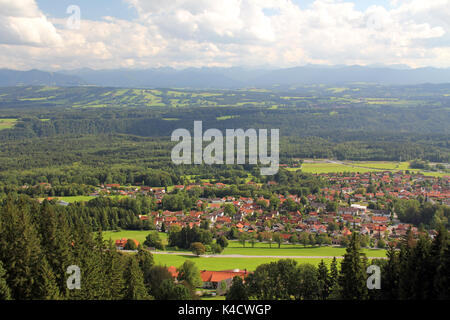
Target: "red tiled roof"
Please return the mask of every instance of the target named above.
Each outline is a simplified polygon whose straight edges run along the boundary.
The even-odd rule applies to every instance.
[[[243,280],[248,274],[248,272],[244,271],[210,271],[205,270],[201,271],[201,277],[203,282],[218,282],[229,279],[233,279],[236,276],[240,276]]]

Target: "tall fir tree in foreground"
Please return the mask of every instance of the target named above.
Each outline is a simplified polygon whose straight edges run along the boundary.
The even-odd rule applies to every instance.
[[[10,300],[11,298],[11,293],[6,281],[6,272],[1,261],[0,262],[0,300]]]
[[[336,257],[333,257],[333,259],[330,266],[329,281],[329,292],[328,299],[333,300],[338,300],[340,297],[340,288],[338,280],[339,278],[339,272]]]
[[[54,207],[46,200],[44,200],[38,213],[34,215],[37,226],[40,234],[42,250],[47,259],[49,266],[54,274],[61,296],[66,297],[68,293],[66,281],[67,277],[66,271],[68,266],[70,266],[73,259],[71,249],[71,236],[68,225],[67,219],[65,214],[56,212]]]
[[[323,260],[322,259],[318,266],[318,275],[319,299],[322,300],[326,300],[328,297],[330,293],[330,286],[331,282],[330,277],[327,266],[325,264]]]
[[[142,271],[139,267],[139,265],[135,257],[127,257],[128,261],[127,261],[124,273],[125,285],[124,299],[129,300],[144,300],[151,299],[147,292],[147,290],[144,284],[144,279]]]
[[[58,299],[60,296],[53,272],[49,266],[40,244],[40,238],[33,222],[31,211],[37,210],[35,204],[31,203],[25,198],[21,197],[17,199],[10,197],[4,201],[0,211],[0,235],[0,261],[2,261],[7,275],[6,279],[13,298],[22,300],[37,299]]]
[[[364,300],[368,299],[367,276],[366,270],[367,268],[367,259],[360,249],[360,238],[358,233],[353,232],[350,242],[346,250],[346,253],[341,264],[341,270],[338,282],[341,288],[341,298],[345,300]]]

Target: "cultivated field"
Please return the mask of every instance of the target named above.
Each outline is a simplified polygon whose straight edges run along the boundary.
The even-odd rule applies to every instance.
[[[391,172],[410,170],[410,172],[421,173],[427,176],[443,177],[449,175],[448,173],[440,172],[432,172],[409,168],[409,162],[372,161],[362,162],[340,161],[325,160],[307,160],[302,164],[301,168],[289,168],[290,171],[302,170],[303,172],[316,174],[327,173],[357,173],[392,171]]]
[[[0,118],[0,130],[9,129],[13,128],[16,124],[17,123],[17,119],[9,118]]]

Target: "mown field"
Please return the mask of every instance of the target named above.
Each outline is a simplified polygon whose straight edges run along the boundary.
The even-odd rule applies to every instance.
[[[16,124],[17,123],[17,119],[11,118],[0,118],[0,130],[9,129],[13,128]]]
[[[229,246],[222,253],[226,255],[231,254],[245,255],[280,256],[344,256],[346,249],[341,247],[321,246],[323,247],[311,246],[305,246],[298,244],[293,245],[291,244],[282,244],[280,248],[278,248],[278,244],[272,243],[271,248],[269,243],[262,243],[256,242],[253,248],[250,243],[246,243],[246,247],[237,241],[229,241]],[[369,257],[386,257],[386,251],[378,249],[364,249],[363,252]]]
[[[301,168],[289,168],[290,171],[302,170],[303,172],[316,174],[327,173],[361,173],[372,172],[393,171],[391,172],[408,170],[411,172],[421,173],[427,176],[441,177],[450,175],[448,173],[440,172],[431,172],[415,169],[409,169],[410,162],[400,162],[378,161],[356,162],[346,161],[342,163],[338,163],[324,162],[328,160],[317,160],[317,162],[306,162],[302,164]]]
[[[256,269],[256,267],[262,264],[268,263],[280,260],[279,258],[225,258],[201,257],[182,255],[153,254],[153,256],[156,263],[167,267],[172,266],[179,267],[187,260],[193,261],[200,270],[209,270],[216,271],[238,269],[242,270],[247,269],[248,271],[252,271]],[[322,259],[318,258],[293,258],[299,263],[309,263],[314,265],[318,265]],[[333,259],[323,259],[325,263],[330,264]]]
[[[106,241],[110,239],[114,241],[121,238],[134,239],[140,242],[142,245],[145,240],[146,236],[152,231],[140,231],[128,230],[125,230],[121,231],[105,231],[102,233],[103,237]],[[163,242],[167,243],[167,234],[165,233],[159,233],[161,239],[162,237],[163,241]]]

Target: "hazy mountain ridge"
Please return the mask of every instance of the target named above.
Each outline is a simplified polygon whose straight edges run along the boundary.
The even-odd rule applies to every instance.
[[[357,82],[377,83],[387,85],[410,85],[428,83],[450,83],[450,69],[439,69],[430,67],[413,69],[395,66],[390,67],[378,66],[328,66],[308,65],[300,67],[270,70],[264,69],[251,69],[239,67],[227,68],[190,68],[178,70],[169,67],[140,70],[123,69],[107,70],[82,69],[56,72],[49,72],[37,70],[19,71],[4,69],[0,69],[0,86],[35,85],[47,85],[66,86],[89,85],[116,87],[126,87],[161,88],[165,87],[186,88],[222,88],[229,89],[251,87],[272,88],[311,84],[325,84],[330,85]]]
[[[59,86],[75,86],[88,84],[83,80],[75,75],[71,75],[53,72],[48,72],[39,70],[19,71],[8,69],[0,69],[0,86],[7,86],[36,85]]]

